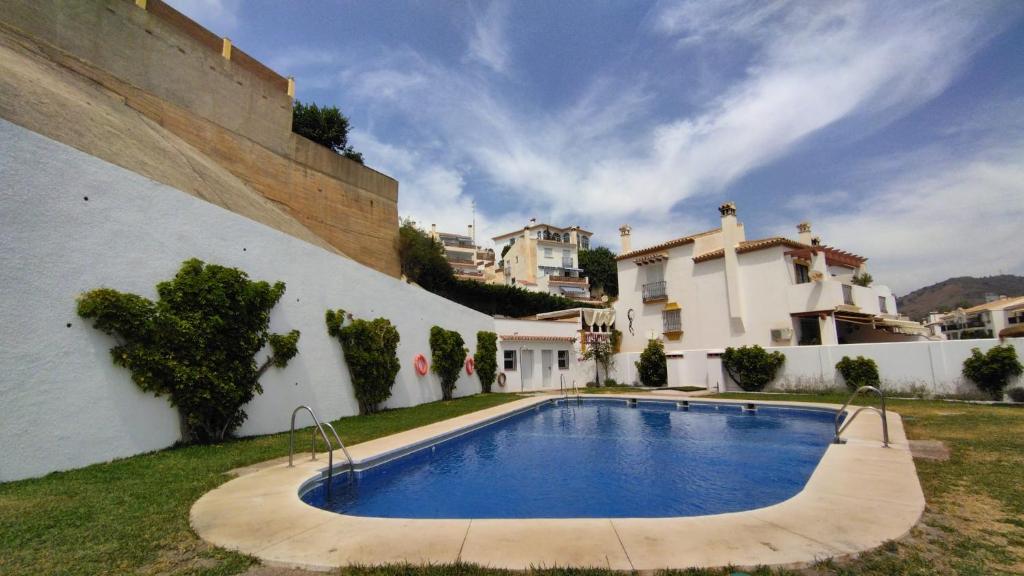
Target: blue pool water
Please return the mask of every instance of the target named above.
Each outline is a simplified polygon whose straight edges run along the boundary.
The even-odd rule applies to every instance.
[[[302,495],[303,501],[321,508],[358,516],[414,518],[485,518],[664,517],[702,515],[754,509],[783,501],[800,492],[832,439],[834,412],[762,407],[755,413],[744,412],[738,405],[692,404],[686,411],[669,402],[641,401],[631,408],[621,399],[586,399],[581,406],[572,401],[544,405],[357,473],[354,482],[345,474],[335,477],[329,501],[320,485]]]

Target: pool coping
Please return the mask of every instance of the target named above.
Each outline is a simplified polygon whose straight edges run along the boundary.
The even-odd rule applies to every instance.
[[[882,448],[880,416],[865,411],[845,431],[846,444],[829,446],[802,491],[787,500],[764,508],[716,515],[671,518],[465,519],[404,519],[349,516],[312,507],[299,500],[299,491],[326,468],[326,454],[310,461],[308,452],[296,455],[294,468],[280,462],[232,480],[203,495],[191,508],[190,519],[194,532],[211,544],[252,555],[269,565],[330,571],[344,565],[397,563],[430,564],[465,562],[497,568],[522,569],[544,566],[600,567],[624,570],[651,570],[665,568],[774,565],[801,566],[828,558],[854,555],[906,534],[918,521],[926,505],[899,414],[887,413],[891,448]],[[510,416],[554,399],[550,395],[523,399],[348,447],[353,459],[363,468]],[[765,400],[691,399],[653,394],[582,395],[586,398],[654,400],[708,404],[741,404],[838,410],[840,405]],[[344,465],[344,455],[335,451],[335,470]]]

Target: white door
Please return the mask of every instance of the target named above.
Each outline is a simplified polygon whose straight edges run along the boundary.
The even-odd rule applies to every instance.
[[[521,351],[521,385],[522,389],[531,389],[534,387],[533,382],[533,371],[534,367],[533,362],[533,350],[524,350]]]
[[[724,392],[723,383],[723,374],[722,363],[720,354],[708,354],[706,365],[707,373],[706,386],[709,391]]]
[[[552,387],[553,359],[553,350],[542,350],[541,356],[542,364],[542,387],[546,389]]]

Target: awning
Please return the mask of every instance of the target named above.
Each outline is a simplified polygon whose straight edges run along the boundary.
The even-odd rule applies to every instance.
[[[587,291],[585,289],[575,286],[560,286],[559,288],[562,293],[571,294],[586,294]]]
[[[583,309],[582,312],[584,323],[589,326],[600,325],[613,326],[616,317],[614,309]]]
[[[907,320],[891,319],[883,319],[876,320],[876,327],[886,329],[896,333],[911,335],[919,335],[926,336],[930,334],[929,330],[919,323]]]

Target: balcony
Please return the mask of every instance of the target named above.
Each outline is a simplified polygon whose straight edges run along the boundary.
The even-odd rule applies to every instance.
[[[558,275],[549,275],[549,283],[554,283],[580,284],[584,285],[588,284],[588,279],[584,277],[564,276]]]
[[[666,280],[644,284],[642,288],[643,302],[647,303],[652,302],[667,301],[667,285]]]

